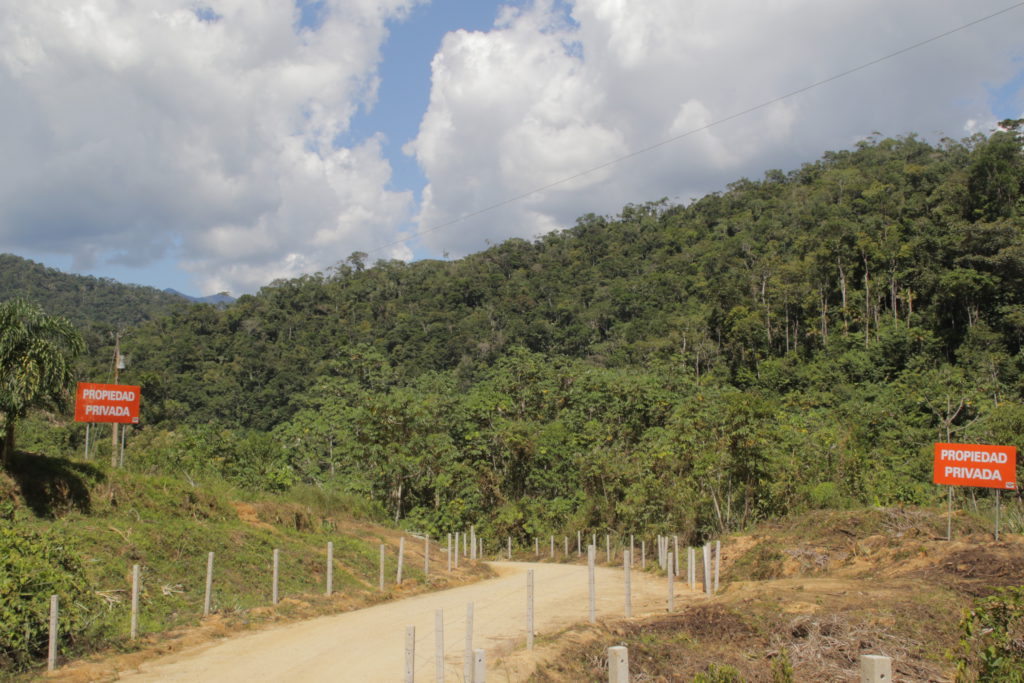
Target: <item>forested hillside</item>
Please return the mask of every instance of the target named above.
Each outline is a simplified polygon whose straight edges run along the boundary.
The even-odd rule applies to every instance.
[[[139,324],[122,342],[134,361],[122,380],[143,385],[143,426],[132,439],[130,466],[228,478],[239,484],[274,490],[307,481],[366,495],[411,525],[439,533],[477,522],[496,535],[528,535],[584,526],[689,529],[698,537],[794,510],[868,503],[929,503],[940,494],[931,483],[930,444],[936,439],[1017,443],[1024,432],[1021,353],[1024,330],[1024,163],[1020,122],[1008,121],[992,136],[931,144],[915,137],[871,139],[790,172],[769,170],[762,180],[741,180],[686,207],[660,202],[627,206],[618,217],[583,216],[575,227],[530,241],[512,240],[457,261],[367,262],[358,252],[330,271],[277,282],[227,308],[191,306]]]

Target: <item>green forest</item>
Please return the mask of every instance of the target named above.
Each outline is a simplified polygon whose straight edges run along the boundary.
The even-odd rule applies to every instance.
[[[80,362],[80,381],[110,381],[114,331],[130,361],[119,380],[142,386],[142,424],[128,436],[126,467],[196,480],[219,477],[239,486],[274,492],[306,484],[365,498],[400,525],[438,535],[475,524],[483,536],[520,538],[583,528],[683,532],[696,541],[772,517],[814,508],[938,503],[947,492],[931,483],[933,441],[1019,444],[1024,428],[1024,121],[1005,121],[993,134],[931,143],[915,135],[871,138],[790,171],[768,170],[760,180],[741,179],[684,207],[661,201],[625,206],[618,216],[583,215],[573,227],[529,241],[514,239],[458,260],[376,261],[359,252],[325,272],[275,282],[227,307],[173,302],[146,288],[94,288],[115,305],[82,300],[85,285],[11,277],[17,258],[7,256],[0,271],[0,299],[23,296],[83,327],[87,349]],[[20,427],[19,447],[77,458],[83,454],[84,428],[63,415],[37,413]],[[977,505],[984,491],[971,489],[962,503]],[[109,437],[92,456],[102,459]]]

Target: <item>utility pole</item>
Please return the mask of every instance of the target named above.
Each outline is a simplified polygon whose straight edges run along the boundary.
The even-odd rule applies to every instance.
[[[113,369],[113,384],[118,384],[119,378],[119,371],[122,365],[120,351],[120,341],[123,331],[119,330],[114,333],[115,342],[114,346]],[[118,423],[112,421],[111,462],[112,469],[118,467],[118,453],[119,449],[118,434]]]

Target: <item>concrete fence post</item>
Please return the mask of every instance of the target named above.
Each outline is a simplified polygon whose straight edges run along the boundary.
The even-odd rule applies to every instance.
[[[614,646],[608,648],[608,683],[629,683],[629,674],[628,651],[627,647],[623,646]]]
[[[140,565],[134,564],[132,571],[131,605],[130,638],[133,640],[137,638],[138,634],[139,600],[140,580]]]
[[[435,675],[436,683],[444,683],[444,634],[443,613],[443,609],[437,609],[435,613]]]
[[[379,549],[379,589],[382,593],[385,588],[385,544],[380,544]]]
[[[279,559],[280,553],[279,549],[273,549],[273,556],[272,581],[272,604],[276,605],[279,600]]]
[[[630,533],[630,543],[629,550],[631,561],[632,564],[632,559],[635,555],[634,548],[634,535]]]
[[[327,549],[326,574],[326,586],[325,593],[328,597],[332,595],[333,585],[333,542],[327,542]]]
[[[539,538],[535,537],[535,555],[538,559],[540,557],[539,546]]]
[[[464,656],[464,681],[473,681],[473,630],[474,602],[467,603],[466,622],[465,647]]]
[[[720,557],[721,544],[720,540],[716,540],[715,545],[714,575],[713,586],[714,593],[718,593],[719,585]]]
[[[567,534],[564,538],[564,547],[563,554],[566,561],[569,557],[569,540]]]
[[[469,558],[468,549],[468,535],[464,530],[462,533],[462,553],[464,558]]]
[[[48,658],[47,671],[54,671],[56,668],[58,644],[58,628],[59,622],[58,618],[59,610],[59,597],[56,595],[51,595],[50,604],[49,634],[48,649]]]
[[[460,549],[460,532],[455,532],[454,563],[456,571],[459,567]]]
[[[577,532],[577,556],[582,557],[581,533],[579,529]]]
[[[643,538],[641,541],[641,569],[644,570],[646,569],[646,548],[645,541]]]
[[[507,536],[507,558],[510,562],[512,558],[512,543],[511,536]]]
[[[532,651],[534,644],[534,571],[530,569],[527,573],[527,649]]]
[[[631,583],[632,551],[625,551],[623,559],[624,575],[625,609],[625,614],[626,618],[632,618]]]
[[[405,635],[405,649],[404,647],[405,660],[404,679],[405,683],[414,683],[415,673],[415,625],[407,625]]]
[[[588,615],[590,623],[596,623],[596,591],[595,574],[596,546],[591,544],[588,548],[588,579],[589,601]]]
[[[430,542],[429,535],[425,535],[424,540],[424,578],[425,582],[429,574],[429,568]]]
[[[478,545],[477,544],[477,540],[475,532],[475,525],[471,525],[470,533],[471,549],[471,557],[470,559],[474,561],[478,559],[477,552]]]
[[[886,656],[878,655],[861,655],[859,659],[860,683],[874,683],[881,682],[888,683],[892,680],[891,665],[891,658]]]
[[[486,683],[486,665],[485,650],[481,649],[476,649],[474,652],[473,663],[473,674],[472,683]]]
[[[673,554],[669,552],[666,558],[666,569],[668,589],[668,612],[670,613],[674,611],[674,571]]]
[[[401,585],[403,578],[404,550],[404,536],[400,537],[400,542],[397,562],[396,585]]]
[[[211,610],[212,596],[212,587],[214,560],[214,552],[209,552],[207,562],[205,587],[204,602],[204,617],[209,616]]]
[[[679,554],[678,537],[676,534],[673,538],[673,546],[674,568],[674,575],[678,577],[680,573],[679,560]]]
[[[710,544],[706,543],[702,548],[703,552],[704,584],[704,592],[708,595],[712,595],[710,556]]]
[[[611,565],[612,561],[610,539],[610,535],[606,533],[606,563]]]
[[[552,534],[550,537],[550,551],[549,556],[551,560],[554,560],[555,555],[554,544],[554,537]]]
[[[446,549],[447,559],[447,571],[450,573],[452,570],[452,534],[449,532],[447,535],[447,545]]]

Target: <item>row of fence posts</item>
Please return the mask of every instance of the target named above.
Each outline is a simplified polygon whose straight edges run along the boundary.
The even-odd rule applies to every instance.
[[[133,641],[139,634],[139,603],[141,587],[141,566],[136,564],[132,566],[131,604],[129,635]],[[57,644],[59,629],[59,597],[52,594],[49,633],[49,643],[47,665],[49,671],[55,670],[57,661]],[[207,556],[203,612],[203,618],[210,615],[212,606],[215,552],[209,552]],[[280,601],[280,569],[281,555],[279,549],[272,549],[271,603],[277,605]],[[326,549],[326,582],[325,593],[329,598],[333,593],[334,542],[328,542]],[[379,572],[378,589],[383,593],[385,586],[386,544],[379,544]],[[405,536],[400,538],[397,560],[396,583],[400,585],[403,581],[405,541]],[[425,577],[430,575],[430,537],[424,535],[424,564],[423,568]],[[452,549],[449,544],[448,553],[450,558]]]
[[[476,535],[475,526],[471,526],[469,532],[448,533],[446,550],[448,570],[458,569],[460,555],[474,561],[483,555],[483,540]],[[139,598],[141,587],[141,566],[136,564],[132,570],[130,638],[137,639],[139,630]],[[55,595],[51,597],[49,671],[56,668],[56,648],[59,614],[59,598]],[[597,534],[593,532],[588,554],[590,596],[589,617],[591,622],[595,621],[594,569],[597,552]],[[709,595],[717,591],[720,543],[716,541],[713,589],[710,579],[709,544],[704,546],[704,588]],[[209,551],[207,559],[203,617],[211,615],[215,553]],[[274,549],[272,555],[272,577],[271,596],[272,604],[277,605],[280,600],[280,549]],[[333,542],[328,542],[326,550],[326,596],[333,595]],[[403,581],[405,546],[405,537],[401,536],[397,557],[396,584],[401,585]],[[386,585],[385,576],[386,544],[380,544],[378,588],[383,593]],[[424,576],[430,576],[430,536],[424,534]],[[667,569],[668,537],[658,537],[661,566]],[[691,590],[695,585],[694,548],[690,548],[688,565]],[[630,551],[624,551],[624,558],[630,558],[626,570],[627,588],[630,582],[629,569],[633,564],[633,536],[630,535]],[[605,534],[606,560],[613,561],[610,536]],[[641,568],[646,568],[646,544],[641,540]],[[577,549],[579,553],[583,534],[577,531]],[[568,557],[569,539],[565,535],[563,549]],[[509,559],[512,554],[512,544],[509,536],[507,544]],[[631,615],[631,599],[627,596],[627,616]],[[554,535],[550,542],[550,553],[554,558]],[[535,550],[539,555],[539,539],[535,539]],[[670,593],[673,573],[669,573]],[[674,568],[678,574],[678,559]],[[670,597],[670,612],[674,606]],[[532,585],[532,571],[529,579]],[[674,541],[678,548],[677,536]],[[532,586],[530,591],[532,605]]]
[[[467,604],[466,625],[466,643],[464,657],[464,680],[473,683],[485,683],[485,651],[473,648],[473,616],[474,606],[472,602]],[[535,620],[534,602],[535,590],[534,569],[526,572],[526,650],[534,650]],[[588,619],[590,623],[596,623],[596,569],[597,545],[587,545],[588,569]],[[438,609],[435,615],[435,664],[436,680],[440,683],[444,682],[444,639],[443,610]],[[631,570],[634,562],[630,549],[623,552],[624,611],[626,618],[632,618],[632,579]],[[414,683],[415,657],[415,626],[409,624],[406,628],[405,653],[405,683]],[[667,551],[662,558],[666,569],[667,583],[667,612],[674,612],[675,553]],[[711,585],[717,587],[718,573],[717,557],[720,550],[720,543],[715,544],[714,584],[707,578],[708,594],[712,594]],[[711,544],[704,545],[705,577],[711,576],[710,561]],[[695,559],[695,548],[689,548],[691,589],[696,575]],[[628,663],[624,663],[614,670],[619,672],[622,666],[626,667],[625,678],[608,678],[615,681],[628,681]],[[629,661],[622,647],[621,662]],[[609,659],[609,676],[613,675],[613,667]]]

